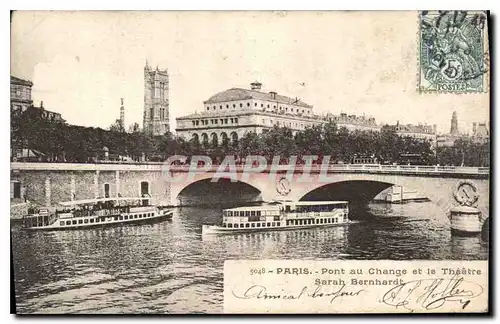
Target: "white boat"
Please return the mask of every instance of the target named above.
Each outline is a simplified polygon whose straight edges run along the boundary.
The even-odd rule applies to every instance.
[[[107,198],[60,202],[56,208],[42,208],[24,217],[23,222],[24,228],[31,230],[56,230],[77,229],[111,225],[126,224],[142,222],[152,222],[172,218],[173,212],[162,207],[154,206],[149,203],[150,199],[142,197],[138,197],[126,198],[119,197],[115,198]]]
[[[380,193],[373,199],[375,202],[398,203],[402,203],[412,201],[425,201],[429,199],[422,195],[416,190],[400,186],[395,185],[385,190]]]
[[[202,235],[209,234],[240,233],[247,232],[298,229],[317,227],[323,227],[344,225],[350,223],[348,216],[349,210],[347,201],[306,201],[302,202],[282,202],[274,204],[259,206],[240,207],[228,209],[224,209],[222,213],[223,218],[221,225],[202,225]]]

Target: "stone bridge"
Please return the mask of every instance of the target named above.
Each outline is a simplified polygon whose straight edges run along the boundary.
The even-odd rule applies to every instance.
[[[227,186],[242,184],[251,187],[256,194],[254,200],[266,201],[279,200],[348,200],[352,203],[366,204],[382,191],[392,186],[396,185],[416,190],[447,211],[453,206],[457,204],[454,199],[454,193],[461,180],[470,180],[474,182],[478,190],[479,196],[477,206],[483,214],[489,215],[489,168],[458,167],[385,165],[344,165],[331,165],[323,171],[318,167],[312,167],[306,176],[301,168],[285,169],[273,173],[269,168],[261,172],[248,171],[245,175],[242,168],[236,168],[237,177],[232,173],[217,173],[217,166],[190,176],[188,167],[176,167],[171,169],[171,175],[174,180],[171,184],[171,201],[181,205],[195,186],[202,186],[209,191],[216,181],[225,180]]]
[[[139,196],[145,193],[149,194],[155,203],[174,206],[189,204],[193,197],[213,203],[285,200],[347,200],[353,203],[365,204],[386,188],[397,185],[416,190],[437,204],[446,214],[452,206],[456,205],[453,195],[460,180],[471,180],[476,185],[479,196],[477,206],[487,219],[489,212],[489,168],[471,167],[411,166],[342,164],[330,165],[323,170],[313,165],[308,172],[296,167],[280,166],[280,170],[274,173],[270,167],[262,171],[252,170],[245,172],[243,166],[233,166],[233,173],[219,174],[217,165],[195,173],[189,172],[190,166],[172,166],[167,170],[162,163],[134,164],[82,164],[60,163],[21,163],[13,162],[11,166],[11,199],[13,194],[13,183],[20,183],[22,195],[31,201],[42,205],[53,204],[59,201],[121,195],[126,196]]]

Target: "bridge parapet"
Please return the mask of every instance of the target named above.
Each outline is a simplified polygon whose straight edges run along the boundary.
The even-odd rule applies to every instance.
[[[311,166],[297,165],[286,165],[272,166],[268,165],[264,170],[252,167],[247,167],[243,165],[236,165],[231,168],[239,173],[246,171],[251,173],[260,172],[267,173],[271,172],[277,168],[282,172],[294,170],[295,173],[302,173],[309,170],[310,173],[319,173],[323,172],[330,173],[348,172],[393,174],[441,176],[446,177],[473,176],[477,178],[488,178],[490,171],[488,167],[433,166],[425,165],[391,165],[369,164],[332,164],[324,167],[316,164]],[[192,171],[213,173],[219,170],[220,165],[211,165],[210,168],[186,164],[182,165],[172,165],[168,166],[160,162],[135,164],[127,163],[75,163],[11,162],[11,170],[42,171],[153,171],[188,172]]]

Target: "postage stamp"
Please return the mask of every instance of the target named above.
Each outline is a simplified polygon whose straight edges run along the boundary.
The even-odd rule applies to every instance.
[[[420,92],[449,92],[453,93],[488,92],[489,68],[489,59],[487,23],[487,13],[483,11],[420,11],[419,16],[419,41],[418,88]]]

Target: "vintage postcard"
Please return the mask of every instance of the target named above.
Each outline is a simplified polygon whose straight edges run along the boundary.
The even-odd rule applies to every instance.
[[[491,311],[489,268],[490,242],[490,56],[489,11],[418,11],[93,11],[17,11],[11,17],[10,121],[11,125],[10,227],[15,310],[16,314],[311,314],[464,313],[487,314]]]

